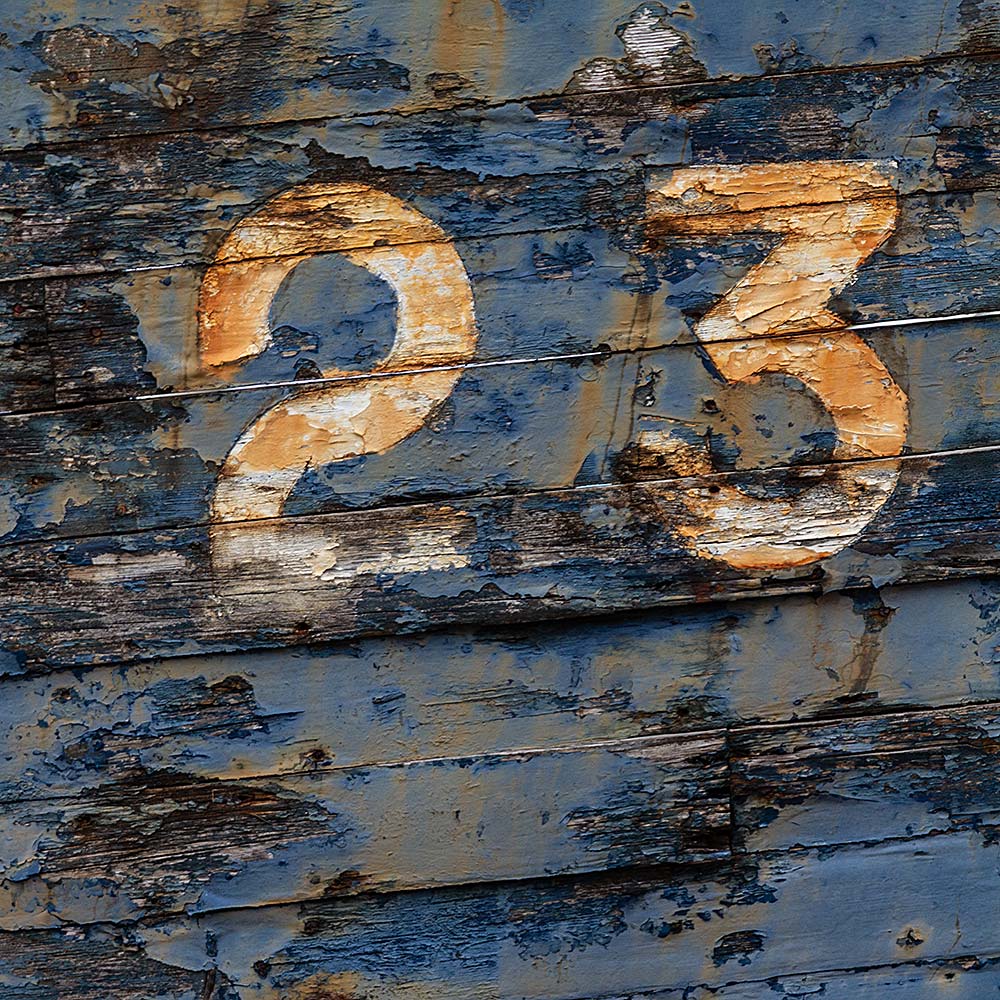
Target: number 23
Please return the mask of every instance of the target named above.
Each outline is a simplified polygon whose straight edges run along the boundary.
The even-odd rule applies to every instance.
[[[416,210],[384,192],[352,184],[303,184],[273,199],[230,231],[205,276],[199,302],[199,342],[204,366],[219,369],[261,354],[271,341],[267,315],[280,284],[302,259],[337,251],[390,283],[398,300],[395,343],[374,374],[402,373],[391,377],[328,385],[282,401],[256,418],[235,443],[223,467],[212,504],[212,521],[276,517],[306,467],[389,449],[422,427],[436,406],[451,393],[476,344],[473,296],[464,266],[446,233]],[[845,162],[708,166],[678,169],[650,183],[647,219],[651,232],[728,235],[740,228],[774,232],[781,242],[701,318],[694,331],[719,373],[730,382],[756,382],[764,371],[793,376],[821,399],[838,434],[833,459],[890,458],[901,453],[907,430],[907,399],[875,352],[828,310],[827,304],[894,230],[898,203],[884,164]],[[887,500],[899,476],[898,462],[835,465],[795,500],[753,497],[734,486],[679,485],[681,499],[692,520],[675,528],[696,553],[748,569],[793,567],[826,557],[860,533]],[[637,443],[665,455],[688,473],[711,473],[710,455],[661,432],[642,431]],[[366,227],[398,246],[357,245]],[[831,518],[837,523],[836,539],[828,537]],[[809,515],[819,507],[826,513],[821,520]]]

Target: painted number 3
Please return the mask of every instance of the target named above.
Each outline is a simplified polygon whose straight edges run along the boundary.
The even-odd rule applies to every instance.
[[[397,297],[396,332],[391,350],[373,372],[395,376],[330,384],[283,400],[257,417],[238,439],[226,459],[212,501],[212,522],[277,517],[306,468],[388,450],[424,426],[434,409],[450,395],[477,342],[472,290],[464,265],[444,231],[412,207],[383,192],[356,184],[305,184],[282,194],[242,221],[227,236],[205,276],[199,302],[199,345],[204,366],[221,371],[263,353],[271,342],[269,317],[272,301],[285,278],[308,256],[338,252],[388,283]],[[779,244],[701,319],[695,332],[720,374],[730,381],[752,382],[768,371],[795,377],[814,393],[828,410],[837,435],[834,458],[890,458],[901,453],[906,434],[907,400],[875,353],[826,308],[829,301],[894,229],[898,206],[885,165],[852,161],[782,165],[710,166],[677,170],[650,186],[648,219],[652,231],[723,235],[742,229],[775,232]],[[731,486],[680,491],[692,521],[675,527],[696,553],[745,568],[794,566],[822,558],[833,551],[822,538],[810,539],[808,510],[819,502],[843,524],[836,547],[865,527],[889,497],[899,475],[896,462],[834,469],[796,500],[756,498]],[[686,471],[711,472],[710,457],[664,434],[645,432],[638,443],[680,461]],[[777,541],[759,541],[759,524],[771,524]],[[326,377],[350,374],[328,369]]]

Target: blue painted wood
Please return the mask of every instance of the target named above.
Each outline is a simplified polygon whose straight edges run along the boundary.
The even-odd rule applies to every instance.
[[[82,271],[205,262],[228,230],[244,214],[280,192],[305,181],[359,182],[385,190],[411,203],[457,240],[499,233],[586,227],[606,229],[623,241],[643,234],[646,170],[692,164],[864,160],[895,162],[900,193],[977,192],[998,187],[991,120],[998,94],[996,62],[955,57],[929,69],[906,65],[850,72],[808,73],[633,91],[561,95],[498,108],[472,108],[345,120],[337,118],[208,132],[184,131],[62,147],[51,163],[43,148],[5,154],[0,163],[10,215],[4,219],[0,276],[29,278],[54,268]]]
[[[3,681],[5,709],[0,730],[0,801],[73,796],[128,780],[130,774],[186,774],[204,780],[291,774],[308,768],[357,767],[427,758],[463,758],[490,751],[543,750],[608,741],[787,722],[846,719],[815,730],[815,739],[835,739],[853,716],[874,715],[867,740],[883,725],[892,730],[896,712],[1000,701],[996,648],[1000,642],[1000,589],[994,580],[972,580],[818,597],[785,597],[483,631],[454,630],[320,647],[182,658]],[[747,755],[766,752],[767,734],[752,734]],[[807,739],[790,730],[777,730],[776,741]],[[942,623],[928,633],[926,621]]]
[[[10,723],[2,733],[0,927],[11,930],[103,921],[127,922],[178,911],[199,912],[405,889],[702,860],[737,853],[879,841],[997,826],[996,787],[1000,774],[996,704],[914,710],[996,695],[996,604],[983,585],[892,589],[865,596],[749,603],[728,608],[493,633],[378,640],[306,654],[260,654],[188,660],[5,683]],[[920,631],[929,606],[947,615],[952,628],[933,646]],[[503,752],[453,756],[486,745]],[[833,721],[803,721],[858,712]]]
[[[502,100],[574,87],[654,86],[677,78],[800,72],[919,59],[959,51],[990,50],[998,41],[997,5],[981,0],[972,9],[956,0],[873,6],[856,0],[832,8],[823,4],[767,2],[737,6],[714,0],[670,8],[659,3],[608,0],[577,6],[520,0],[465,3],[421,2],[402,9],[386,0],[351,0],[333,5],[312,0],[283,7],[225,2],[208,7],[140,7],[89,0],[74,3],[15,0],[5,7],[6,46],[0,68],[0,86],[6,97],[0,125],[0,143],[18,145],[38,141],[280,120]]]
[[[0,584],[0,999],[293,1000],[682,997],[983,997],[997,994],[997,553],[995,325],[983,319],[863,332],[883,363],[883,436],[923,456],[903,459],[849,439],[850,392],[826,404],[791,359],[804,329],[995,310],[999,6],[992,0],[897,4],[656,3],[448,2],[218,3],[160,9],[129,3],[13,0],[0,16],[0,408],[3,489]],[[348,462],[309,456],[298,484],[257,479],[259,505],[216,486],[229,448],[264,408],[295,392],[272,383],[344,368],[366,374],[385,356],[397,322],[392,295],[349,261],[351,249],[451,242],[469,271],[480,339],[460,360],[498,362],[418,401],[424,424],[392,444],[388,420],[333,428],[362,441]],[[832,161],[878,161],[899,197],[894,234],[809,313],[777,321],[785,376],[725,382],[727,356],[704,335],[723,295],[778,244],[775,217],[746,206],[698,226],[671,207],[652,220],[648,193],[688,166],[737,165],[785,191],[779,222],[786,225]],[[285,219],[332,252],[300,263],[265,316],[276,342],[230,372],[206,371],[198,289],[236,227],[282,191],[307,182],[389,192],[427,216],[346,224],[305,212]],[[870,489],[893,495],[869,522],[844,515]],[[287,452],[314,431],[297,425],[269,446]],[[230,380],[259,389],[179,397]],[[783,556],[739,562],[748,540]],[[864,183],[850,197],[858,214],[872,208]],[[786,312],[800,289],[790,288],[770,305]],[[860,381],[855,408],[876,419]],[[278,226],[274,254],[296,253]]]
[[[468,369],[442,408],[418,431],[386,452],[315,465],[304,474],[283,509],[290,516],[531,490],[592,486],[639,477],[673,478],[679,470],[636,461],[636,444],[644,432],[662,432],[703,449],[718,472],[829,461],[836,436],[829,416],[817,399],[776,375],[752,385],[726,383],[694,346],[677,346],[643,353]],[[211,519],[210,505],[223,461],[246,427],[283,398],[322,401],[327,390],[308,392],[286,386],[59,410],[0,418],[3,499],[0,538],[12,542],[202,524]],[[992,389],[1000,353],[1000,321],[993,319],[875,330],[864,336],[908,395],[907,452],[918,453],[995,444],[1000,436],[1000,407]],[[250,506],[258,489],[249,481],[238,489]],[[785,341],[813,346],[815,336]]]
[[[722,857],[729,853],[729,803],[722,735],[682,740],[653,739],[567,749],[410,762],[404,764],[330,769],[301,761],[299,774],[254,778],[234,767],[226,777],[198,778],[181,770],[133,771],[120,783],[99,786],[72,798],[7,803],[0,823],[0,928],[10,930],[109,920],[120,921],[179,912],[193,913],[369,892],[537,877]]]
[[[3,639],[7,671],[322,641],[381,632],[412,632],[450,624],[519,621],[760,595],[804,593],[992,575],[997,565],[995,467],[1000,451],[986,451],[904,460],[894,492],[882,511],[861,535],[818,507],[805,509],[800,525],[741,522],[734,529],[742,543],[814,544],[817,537],[835,553],[790,567],[740,568],[724,561],[696,556],[679,528],[697,523],[687,502],[733,482],[764,496],[790,496],[815,483],[823,467],[759,471],[712,477],[485,498],[224,525],[29,543],[6,549],[0,615],[7,626]],[[885,461],[852,465],[852,474],[884,468]]]
[[[514,996],[553,1000],[631,996],[657,990],[740,985],[793,976],[822,981],[826,972],[851,984],[849,969],[956,960],[974,972],[980,955],[987,970],[995,937],[997,843],[975,832],[870,846],[804,851],[723,865],[627,878],[593,877],[334,900],[299,906],[252,909],[126,930],[137,968],[151,958],[167,969],[207,972],[205,995],[224,984],[234,997],[304,998],[327,994],[348,996]],[[108,937],[107,932],[66,939],[56,934],[21,937],[50,969],[54,952],[78,978],[97,977]],[[32,961],[12,935],[0,939],[0,952],[7,977],[31,975]],[[932,975],[932,968],[915,967],[909,976]],[[977,889],[955,893],[955,886]]]
[[[14,378],[5,408],[33,409],[159,392],[284,381],[334,368],[363,373],[384,356],[391,342],[394,299],[388,287],[334,254],[301,263],[278,293],[269,314],[276,341],[270,349],[223,373],[205,366],[198,353],[197,297],[205,269],[193,266],[0,285],[0,302],[8,306],[0,326],[12,345],[3,355]],[[774,234],[761,231],[757,221],[748,233],[734,220],[732,238],[673,235],[650,247],[638,239],[622,240],[608,225],[457,240],[455,246],[469,274],[475,300],[478,335],[474,358],[497,361],[589,352],[605,347],[617,352],[694,341],[696,321],[774,247]],[[971,195],[915,195],[901,198],[895,234],[858,269],[856,277],[831,301],[831,309],[847,324],[953,315],[998,307],[991,237],[1000,217],[997,192],[987,191]],[[18,402],[19,382],[37,385],[37,401]],[[895,348],[889,348],[885,360],[893,367]],[[330,296],[337,296],[338,310],[329,310]]]

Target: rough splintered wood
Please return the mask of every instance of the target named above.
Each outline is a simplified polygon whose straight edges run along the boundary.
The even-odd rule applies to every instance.
[[[129,779],[131,774],[190,775],[193,781],[289,774],[313,768],[352,767],[499,751],[545,750],[582,744],[765,723],[826,719],[1000,700],[1000,583],[975,580],[810,597],[790,597],[482,631],[442,632],[321,647],[177,659],[32,678],[5,678],[0,736],[0,801],[74,796]],[[930,633],[923,627],[929,619],[942,623]]]
[[[856,73],[785,75],[733,83],[558,97],[505,107],[279,125],[218,133],[184,132],[11,153],[0,158],[4,189],[2,276],[35,277],[43,269],[95,270],[209,261],[232,225],[252,208],[300,183],[355,183],[377,188],[408,202],[456,239],[506,232],[597,225],[625,236],[642,226],[646,211],[644,173],[649,168],[724,163],[796,163],[837,160],[896,162],[899,192],[974,191],[998,187],[992,114],[1000,98],[1000,63],[958,59],[928,68],[902,66]],[[400,238],[369,223],[371,237]]]
[[[291,515],[470,497],[487,492],[518,492],[677,476],[704,468],[721,472],[847,459],[830,415],[814,391],[802,391],[813,368],[840,387],[857,407],[867,386],[880,399],[886,373],[860,365],[856,351],[841,352],[841,334],[734,342],[726,346],[732,358],[769,369],[763,375],[729,382],[692,345],[628,355],[481,368],[454,374],[453,391],[427,416],[423,399],[439,386],[437,374],[352,381],[311,389],[280,387],[84,407],[0,418],[0,449],[4,456],[0,538],[8,542],[254,519],[283,512]],[[1000,406],[993,390],[1000,353],[1000,319],[877,329],[857,339],[894,377],[906,399],[906,451],[917,453],[995,444],[1000,440]],[[228,454],[263,414],[293,408],[301,419],[265,456],[262,472],[223,469]],[[379,423],[397,397],[405,401],[415,393],[418,421],[389,421],[394,436],[414,432],[386,449]],[[348,455],[315,455],[311,437],[324,432],[337,445],[349,429]],[[344,416],[353,400],[385,403],[362,417]],[[276,483],[284,474],[291,489],[280,507],[273,502]],[[221,480],[226,486],[227,510],[212,501]],[[801,380],[786,378],[780,369],[791,357]],[[872,404],[861,416],[874,423],[879,408]],[[670,447],[683,447],[688,458],[680,461]]]
[[[5,469],[0,574],[0,1000],[429,1000],[834,997],[979,1000],[999,990],[1000,565],[1000,420],[994,383],[1000,325],[957,315],[1000,308],[993,243],[1000,224],[1000,2],[818,3],[537,3],[532,0],[227,2],[187,5],[11,0],[0,20],[0,408]],[[952,323],[848,333],[845,323],[941,318]],[[272,383],[334,374],[352,379],[315,393]]]
[[[514,621],[746,596],[818,591],[995,574],[998,557],[997,505],[992,488],[999,451],[906,460],[856,463],[639,484],[475,499],[455,504],[427,504],[309,517],[22,544],[6,549],[0,619],[4,626],[4,665],[8,670],[318,641],[381,632],[408,632],[457,623]],[[763,544],[806,547],[802,565],[772,570],[697,557],[698,546],[731,538],[758,551]],[[840,498],[853,490],[884,489],[896,485],[880,514],[860,536],[854,524],[845,526]],[[769,508],[758,518],[753,503],[705,520],[691,519],[694,500],[709,514],[722,488],[760,499],[785,497],[780,518]],[[886,465],[901,470],[885,480]],[[816,552],[825,548],[833,554],[818,560]]]
[[[327,770],[277,778],[198,779],[178,773],[133,772],[125,783],[100,787],[75,798],[7,804],[0,822],[0,930],[131,919],[173,912],[200,912],[377,891],[526,878],[728,856],[730,810],[723,736],[647,739],[578,749]]]
[[[734,732],[732,739],[734,814],[740,850],[771,850],[785,846],[873,841],[965,827],[996,826],[1000,820],[1000,713],[994,704],[982,708],[847,719],[819,725],[774,727]]]
[[[850,998],[854,1000],[939,1000],[943,995],[952,1000],[981,1000],[1000,992],[1000,959],[968,957],[921,963],[893,965],[889,967],[778,978],[756,983],[742,983],[699,989],[658,992],[644,995],[641,1000],[767,1000],[774,1000],[775,996]],[[606,1000],[628,1000],[622,996]]]
[[[903,8],[872,6],[857,0],[833,8],[813,3],[789,7],[773,0],[735,9],[723,0],[702,0],[670,10],[658,3],[636,4],[635,0],[604,0],[581,7],[524,2],[418,3],[404,10],[386,0],[342,0],[335,2],[189,4],[183,7],[119,6],[92,0],[72,4],[17,0],[5,6],[6,49],[0,68],[0,91],[4,96],[0,143],[18,145],[40,140],[193,128],[287,119],[500,100],[561,90],[653,85],[703,76],[794,72],[932,57],[955,51],[979,52],[1000,44],[996,4],[982,0],[971,10],[956,0],[920,0]]]
[[[997,868],[999,846],[972,832],[892,844],[807,851],[626,878],[602,876],[353,898],[231,912],[123,929],[0,935],[0,997],[21,998],[20,984],[71,972],[74,980],[96,975],[110,939],[139,967],[151,958],[164,970],[211,972],[232,991],[226,997],[304,1000],[329,993],[349,999],[377,996],[471,998],[516,996],[541,1000],[622,997],[650,991],[740,984],[830,971],[850,982],[848,970],[916,962],[945,964],[964,957],[959,967],[974,969],[995,944],[995,913],[1000,902]],[[955,885],[976,886],[976,892],[954,893]],[[920,967],[909,970],[919,983]]]
[[[396,297],[387,284],[335,254],[301,261],[274,297],[270,308],[271,348],[221,371],[205,365],[198,350],[198,299],[205,268],[191,267],[0,284],[0,352],[7,374],[0,389],[0,405],[8,409],[28,409],[165,391],[273,382],[318,375],[332,368],[363,372],[385,357],[392,339]],[[477,360],[516,359],[609,349],[620,350],[692,341],[696,323],[732,286],[773,250],[775,235],[734,216],[730,236],[665,236],[653,243],[617,239],[611,231],[575,229],[455,241],[455,248],[469,274],[475,298]],[[996,192],[973,195],[910,196],[900,199],[894,232],[827,303],[841,324],[954,315],[998,306],[990,233],[1000,218]],[[333,288],[337,293],[338,310],[328,309]]]
[[[0,983],[1,1000],[89,1000],[96,995],[108,1000],[148,1000],[152,989],[160,990],[155,996],[179,1000],[241,1000],[261,995],[275,997],[250,987],[236,988],[214,970],[196,972],[168,967],[142,959],[134,943],[124,935],[113,935],[103,930],[90,933],[92,946],[83,960],[78,955],[78,941],[89,933],[77,930],[73,935],[24,934],[21,939],[36,957],[35,963],[10,962],[21,971],[10,976],[9,984]],[[772,1000],[777,995],[795,997],[827,996],[857,1000],[940,1000],[943,992],[951,1000],[982,1000],[1000,989],[1000,958],[968,955],[928,962],[899,963],[879,968],[778,977],[759,982],[725,984],[720,986],[607,994],[595,998],[582,994],[580,1000]],[[378,997],[394,1000],[491,1000],[502,994],[456,984],[435,984],[431,989],[417,980],[379,987]],[[318,1000],[332,994],[314,991],[333,988],[335,996],[370,998],[371,993],[349,991],[366,989],[355,977],[322,977],[282,995],[297,1000]],[[48,969],[60,970],[49,977]]]
[[[40,739],[28,766],[8,740],[1,746],[12,779],[0,824],[0,930],[139,919],[183,910],[189,913],[391,890],[700,860],[729,855],[731,815],[740,852],[897,839],[950,830],[998,828],[997,788],[1000,782],[997,705],[726,731],[497,755],[330,768],[332,720],[283,726],[291,711],[252,714],[253,687],[236,674],[216,682],[159,675],[145,703],[156,712],[153,732],[165,722],[174,732],[165,740],[128,733],[105,712],[102,729],[82,732],[80,695],[62,679],[49,704],[31,716],[53,729],[52,750],[67,733],[74,738],[60,758],[50,752],[60,797],[44,786]],[[643,651],[641,644],[622,645],[622,667],[589,653],[627,685],[626,670]],[[269,743],[286,757],[284,777],[259,773]],[[639,693],[629,715],[649,720],[668,707]],[[876,596],[860,614],[885,626],[896,611]],[[405,689],[369,700],[369,714],[406,699]],[[89,684],[114,705],[126,699],[97,676]],[[240,752],[254,726],[260,730],[256,762]],[[25,690],[8,685],[14,707],[24,707]],[[129,716],[145,719],[139,694],[131,700]],[[334,714],[352,714],[341,697]]]

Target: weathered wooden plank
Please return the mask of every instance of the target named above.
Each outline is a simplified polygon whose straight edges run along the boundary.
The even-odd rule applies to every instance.
[[[646,215],[644,188],[647,168],[719,163],[805,163],[859,159],[891,164],[900,193],[996,188],[998,175],[989,166],[996,136],[979,110],[1000,91],[997,62],[959,59],[932,67],[900,66],[857,73],[791,74],[730,83],[558,97],[514,105],[250,128],[236,132],[186,132],[9,153],[0,160],[0,175],[5,183],[2,276],[33,277],[46,268],[113,269],[208,261],[237,218],[281,192],[306,182],[362,184],[383,190],[413,204],[455,240],[502,232],[603,225],[625,240],[641,231]],[[369,239],[401,240],[400,228],[369,219]]]
[[[719,0],[706,0],[672,11],[657,3],[639,5],[633,0],[605,0],[582,7],[530,3],[416,4],[404,11],[387,0],[191,5],[159,9],[124,7],[95,0],[67,5],[17,0],[4,9],[5,52],[0,68],[0,143],[17,145],[46,140],[193,128],[462,103],[503,100],[558,90],[653,85],[706,76],[796,72],[987,50],[1000,45],[1000,13],[992,0],[983,0],[971,9],[955,0],[874,8],[857,0],[837,6],[767,2],[737,9]]]
[[[238,995],[215,974],[172,967],[145,957],[127,935],[117,934],[104,928],[94,928],[87,931],[41,932],[30,934],[9,934],[0,936],[0,994],[4,1000],[89,1000],[96,996],[113,1000],[216,1000],[239,1000]]]
[[[331,713],[303,710],[301,696],[262,709],[251,682],[234,673],[212,683],[189,664],[186,678],[160,670],[150,691],[136,690],[133,698],[105,682],[107,671],[88,679],[102,725],[85,728],[80,683],[67,678],[47,685],[48,703],[39,705],[38,683],[4,686],[14,725],[2,745],[6,803],[0,823],[0,928],[8,930],[295,901],[353,893],[528,877],[701,859],[728,854],[730,805],[741,851],[872,842],[997,825],[999,768],[997,706],[850,718],[831,722],[704,733],[396,764],[329,765],[340,758],[336,719],[360,713],[383,718],[382,733],[399,729],[409,692],[399,689],[366,698],[348,688],[326,659],[324,680],[337,680]],[[625,646],[622,627],[610,629],[623,652],[613,661],[606,648],[589,652],[593,669],[614,670],[619,712],[638,730],[678,713],[680,698],[672,704],[641,689],[639,663],[653,636]],[[868,665],[847,664],[869,674],[840,685],[840,702],[871,710],[877,629],[884,629],[898,611],[877,597],[853,612],[866,620],[854,657],[868,656]],[[562,731],[544,728],[546,744],[581,735],[564,724]],[[968,671],[968,659],[952,667],[952,697]],[[773,682],[774,662],[752,664]],[[369,656],[379,658],[385,644],[369,645]],[[593,711],[575,700],[572,716]],[[368,751],[384,760],[392,746]],[[965,637],[952,631],[947,642],[956,646]],[[359,755],[357,744],[346,744],[346,757]],[[892,662],[907,653],[887,646]],[[814,646],[810,674],[821,668]],[[265,773],[283,762],[284,777]],[[423,711],[446,716],[435,703]]]
[[[52,354],[48,330],[48,311],[45,300],[45,282],[27,281],[14,284],[0,284],[0,363],[4,376],[0,384],[0,409],[21,410],[41,409],[56,404],[58,375],[61,365]]]
[[[956,1000],[984,1000],[1000,993],[1000,959],[969,957],[930,962],[899,964],[881,968],[786,977],[755,983],[744,983],[699,989],[646,994],[637,1000],[657,1000],[670,997],[686,1000],[710,1000],[717,997],[726,1000],[774,1000],[774,996],[850,998],[854,1000],[939,1000],[943,995]]]
[[[332,900],[293,906],[235,911],[125,931],[135,955],[188,971],[215,971],[240,996],[304,1000],[318,995],[476,998],[513,996],[551,1000],[632,996],[647,991],[754,983],[768,979],[964,957],[974,969],[977,955],[989,958],[996,943],[998,845],[973,832],[884,845],[799,852],[698,869],[623,879],[605,876]],[[102,936],[79,933],[70,949],[57,931],[42,935],[3,935],[0,950],[8,975],[51,977],[55,951],[62,971],[76,962],[85,971],[103,952]],[[954,887],[972,885],[977,891],[956,892]]]
[[[6,408],[32,408],[52,402],[77,403],[148,393],[289,380],[328,371],[363,371],[384,358],[392,339],[396,297],[389,286],[340,256],[326,255],[299,264],[275,295],[268,315],[274,342],[264,351],[224,370],[206,364],[200,353],[198,298],[205,270],[195,266],[46,281],[43,325],[27,323],[38,289],[34,282],[4,286],[4,295],[21,309],[16,317],[0,318],[3,335],[34,349],[23,358],[8,356],[9,379],[35,384],[42,373],[56,388],[40,387],[36,397],[14,395]],[[652,246],[618,246],[611,231],[575,229],[456,241],[455,248],[468,273],[475,301],[477,340],[470,356],[476,360],[503,360],[681,343],[695,339],[694,325],[731,287],[774,249],[774,235],[755,222],[733,219],[733,236],[672,234]],[[895,233],[858,268],[855,277],[831,299],[830,307],[842,323],[868,323],[959,314],[998,306],[991,234],[1000,216],[994,191],[970,195],[909,196],[900,200]]]
[[[997,790],[1000,779],[1000,723],[995,705],[979,708],[846,719],[832,723],[735,731],[731,736],[735,825],[741,850],[770,850],[783,846],[874,841],[929,832],[998,823],[1000,812]]]
[[[357,893],[527,878],[728,856],[730,807],[723,736],[679,739],[656,738],[553,751],[432,760],[405,764],[314,771],[281,778],[193,779],[189,774],[135,770],[126,778],[72,798],[6,804],[0,823],[0,928],[9,930],[268,904]]]
[[[997,564],[997,505],[992,487],[1000,454],[995,450],[927,458],[822,466],[510,496],[191,528],[21,544],[5,550],[0,620],[4,625],[5,665],[11,669],[321,641],[380,632],[408,632],[462,622],[508,622],[696,601],[993,575]]]
[[[30,678],[7,678],[1,686],[5,711],[0,722],[0,801],[77,796],[140,774],[190,776],[193,783],[294,773],[306,768],[353,767],[499,751],[543,750],[589,743],[730,727],[1000,700],[996,661],[1000,630],[1000,586],[986,579],[812,597],[791,597],[483,631],[438,632],[314,648],[179,659]],[[941,623],[931,634],[923,627],[930,618]]]
[[[694,470],[689,460],[679,463],[663,442],[695,448],[708,468],[720,471],[820,462],[850,456],[838,452],[834,419],[817,396],[785,378],[780,369],[788,358],[802,358],[849,391],[851,405],[862,405],[865,384],[878,380],[873,417],[883,394],[881,376],[859,368],[857,357],[835,335],[758,339],[731,346],[735,353],[755,351],[771,375],[729,383],[700,348],[680,346],[642,353],[469,369],[455,373],[455,386],[412,432],[390,448],[379,448],[377,422],[387,417],[341,418],[336,425],[361,437],[348,454],[314,455],[287,442],[303,434],[292,431],[272,456],[275,476],[287,465],[293,478],[282,508],[286,514],[316,513],[508,492],[587,486],[638,478],[666,478]],[[232,448],[263,415],[289,405],[318,421],[338,400],[371,399],[373,407],[399,393],[418,398],[425,383],[435,393],[439,374],[354,380],[310,389],[283,386],[102,405],[0,417],[0,449],[6,458],[0,475],[7,517],[0,529],[4,541],[100,534],[271,516],[272,477],[220,473]],[[1000,403],[994,391],[1000,347],[1000,320],[988,319],[871,330],[863,338],[906,396],[905,451],[917,453],[993,444],[1000,439]],[[226,510],[212,499],[225,487]]]
[[[96,995],[109,1000],[148,1000],[153,989],[158,1000],[240,1000],[257,996],[310,1000],[342,995],[372,997],[369,984],[358,976],[320,975],[279,995],[253,983],[236,987],[215,969],[202,972],[173,967],[145,959],[131,932],[104,927],[0,934],[0,955],[8,972],[0,981],[1,1000],[89,1000]],[[1000,959],[984,955],[964,955],[931,961],[902,962],[876,968],[776,977],[756,982],[736,982],[715,986],[582,996],[582,1000],[754,1000],[772,1000],[775,995],[796,997],[827,996],[857,1000],[939,1000],[943,994],[955,1000],[983,1000],[1000,990]],[[430,987],[420,981],[379,983],[377,996],[391,1000],[479,1000],[504,996],[501,986],[491,990],[459,983],[435,983]]]
[[[996,436],[989,336],[946,338],[834,332],[850,316],[923,316],[994,308],[990,234],[997,227],[995,7],[986,0],[943,13],[933,55],[951,42],[977,57],[829,72],[767,42],[756,52],[765,79],[713,82],[696,34],[714,34],[703,12],[642,6],[617,33],[626,58],[593,60],[590,14],[545,71],[584,54],[563,94],[498,104],[508,63],[471,42],[458,70],[406,91],[413,63],[388,62],[389,37],[324,56],[321,84],[362,101],[302,97],[294,70],[268,103],[257,94],[274,60],[219,99],[210,88],[282,36],[296,68],[300,11],[213,8],[222,30],[193,55],[205,11],[155,15],[183,37],[136,36],[109,7],[98,26],[46,32],[0,48],[0,76],[27,53],[48,63],[6,107],[14,144],[72,133],[73,142],[7,154],[0,165],[9,198],[0,360],[10,357],[9,409],[21,411],[195,385],[238,362],[246,382],[373,366],[378,375],[326,394],[331,416],[310,422],[318,396],[279,400],[275,388],[37,414],[0,421],[14,457],[0,600],[3,671],[33,674],[11,686],[17,705],[43,711],[7,732],[0,927],[82,922],[72,958],[53,935],[0,936],[0,996],[49,988],[52,970],[113,997],[124,967],[90,973],[109,937],[139,959],[165,961],[149,989],[195,997],[511,996],[576,998],[655,992],[929,990],[959,983],[918,963],[996,954],[995,720],[985,706],[941,718],[861,719],[736,733],[734,816],[746,851],[782,849],[688,869],[393,894],[385,891],[697,859],[727,846],[721,735],[698,735],[689,704],[713,723],[856,711],[879,703],[878,646],[946,589],[957,616],[928,644],[925,618],[894,651],[885,702],[996,700],[993,579],[997,562]],[[580,657],[555,655],[557,723],[537,723],[554,685],[520,691],[513,726],[488,692],[463,735],[452,734],[471,694],[465,669],[422,684],[424,732],[394,738],[388,757],[364,759],[401,713],[352,744],[364,716],[386,711],[370,674],[382,650],[397,651],[404,704],[416,668],[406,639],[364,643],[353,696],[331,714],[365,710],[331,740],[330,695],[301,712],[287,692],[269,717],[228,660],[176,662],[169,691],[104,667],[49,684],[49,668],[426,629],[727,599],[763,593],[742,621],[757,645],[719,656],[739,609],[649,613],[597,629],[588,706],[579,707]],[[369,328],[320,369],[313,359],[338,333],[271,342],[274,310],[248,308],[322,263],[306,325],[347,285],[329,256],[387,280],[399,299],[362,287],[353,321]],[[524,358],[519,328],[540,318],[533,342],[662,351],[465,372],[467,362]],[[573,305],[537,310],[495,248],[522,262],[530,239],[532,268],[558,272]],[[786,613],[803,657],[768,690],[761,651]],[[608,672],[608,643],[655,621],[643,641],[678,670],[651,682],[628,644]],[[472,287],[461,242],[495,253],[476,273],[519,301],[520,313]],[[593,731],[639,729],[643,743],[579,747],[580,722],[597,705]],[[536,251],[572,225],[601,252]],[[524,669],[503,634],[485,640],[512,680]],[[680,634],[715,640],[672,661],[661,643]],[[826,801],[868,793],[879,801],[865,818]],[[896,461],[910,434],[910,447],[987,450]],[[484,300],[500,324],[481,348],[474,314]],[[902,617],[870,586],[901,582]],[[349,656],[340,648],[310,661],[314,679]],[[536,32],[553,7],[511,12]],[[434,374],[380,376],[416,361],[439,365]],[[449,661],[462,635],[425,638]],[[830,641],[834,605],[855,628]],[[152,926],[149,914],[211,911]],[[856,978],[904,962],[900,978]],[[847,287],[892,229],[867,276]],[[827,680],[812,691],[802,672],[824,669]],[[59,720],[49,741],[36,736],[46,715]],[[823,266],[800,275],[797,252]],[[760,13],[732,18],[738,35]],[[949,666],[929,681],[934,652]],[[543,728],[547,746],[519,743]],[[917,666],[899,664],[919,639]]]

